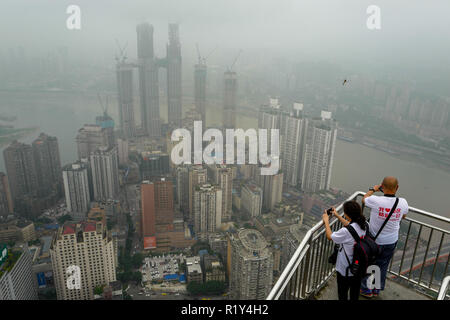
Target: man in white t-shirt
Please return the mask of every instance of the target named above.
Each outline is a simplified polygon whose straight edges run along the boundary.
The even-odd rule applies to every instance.
[[[401,220],[405,217],[409,209],[407,201],[403,198],[399,198],[396,208],[383,228],[380,233],[380,229],[392,210],[397,198],[395,195],[399,187],[397,178],[390,176],[384,178],[381,185],[376,185],[367,192],[362,200],[366,207],[371,208],[369,227],[370,232],[374,238],[377,234],[376,243],[379,245],[381,252],[376,262],[380,269],[380,280],[381,288],[376,288],[372,290],[367,287],[367,278],[362,280],[361,289],[361,295],[368,297],[377,296],[381,290],[384,290],[387,271],[391,259],[392,259],[398,239]],[[382,196],[377,196],[373,195],[376,191],[381,191],[385,194]]]

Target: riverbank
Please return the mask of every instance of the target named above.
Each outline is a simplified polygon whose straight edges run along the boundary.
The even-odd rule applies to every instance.
[[[379,139],[371,136],[367,136],[365,132],[346,129],[342,129],[341,133],[338,135],[338,139],[350,143],[355,143],[384,152],[402,160],[409,161],[416,161],[427,166],[450,172],[450,152],[441,151],[436,149],[407,144],[395,140],[389,141]]]
[[[39,127],[23,128],[18,129],[12,128],[7,128],[4,127],[0,128],[0,148],[2,148],[10,144],[12,141],[17,140],[21,140],[30,136],[37,132],[39,129]]]

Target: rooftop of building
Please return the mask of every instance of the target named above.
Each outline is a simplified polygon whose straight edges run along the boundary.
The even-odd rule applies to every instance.
[[[262,189],[253,181],[249,180],[242,186],[254,194],[260,194],[262,191]]]
[[[200,263],[200,258],[199,256],[195,256],[193,257],[187,257],[186,260],[186,266],[188,274],[193,273],[202,273],[202,271]]]
[[[21,229],[29,226],[34,223],[32,222],[22,218],[16,219],[18,218],[14,217],[11,219],[2,219],[0,222],[0,231],[7,230],[14,230],[19,228]]]
[[[46,253],[49,252],[51,246],[52,238],[54,237],[50,236],[45,236],[40,238],[42,244],[41,251],[41,255]]]
[[[220,260],[217,256],[208,254],[203,257],[205,271],[208,271],[213,269],[216,268],[220,269],[224,267],[223,266]]]
[[[87,165],[87,163],[86,162],[76,161],[76,162],[63,166],[62,170],[65,171],[80,171],[85,169]]]
[[[294,224],[290,226],[289,231],[292,236],[299,242],[302,240],[309,228],[305,226],[303,226],[299,224]]]
[[[78,132],[98,132],[102,131],[103,128],[99,125],[95,124],[84,124],[84,126],[78,130],[80,131]]]
[[[8,249],[8,255],[6,259],[0,266],[0,280],[3,276],[3,275],[12,270],[17,262],[21,256],[23,252],[23,249],[19,248],[15,248],[11,249]]]
[[[65,224],[62,228],[62,235],[73,234],[77,233],[79,231],[86,232],[90,232],[97,231],[97,227],[99,223],[83,221],[84,222],[78,223],[69,223]]]
[[[250,251],[257,250],[261,250],[267,247],[268,244],[265,239],[263,235],[258,231],[254,229],[242,229],[238,232],[238,236],[242,244],[246,249]]]

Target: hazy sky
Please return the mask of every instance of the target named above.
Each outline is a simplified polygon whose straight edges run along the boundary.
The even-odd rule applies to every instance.
[[[135,55],[136,40],[135,25],[143,21],[148,21],[155,26],[155,49],[158,55],[163,56],[167,39],[167,22],[179,22],[183,55],[196,57],[195,42],[199,43],[205,52],[216,46],[223,49],[237,50],[241,48],[248,53],[256,49],[278,52],[287,57],[304,57],[331,61],[392,63],[400,63],[404,65],[435,68],[449,65],[450,58],[450,1],[446,0],[286,0],[70,0],[0,0],[0,27],[1,49],[22,45],[29,50],[43,51],[66,44],[73,54],[81,54],[107,56],[111,50],[116,50],[114,38],[123,43],[127,41],[129,56]],[[71,3],[81,6],[82,28],[79,32],[66,30],[66,9]],[[381,30],[373,31],[366,29],[367,16],[366,9],[371,3],[381,8]]]

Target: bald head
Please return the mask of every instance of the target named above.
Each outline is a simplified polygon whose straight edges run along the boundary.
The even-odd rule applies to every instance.
[[[397,191],[398,187],[398,180],[396,177],[390,176],[388,176],[383,179],[382,186],[385,193],[388,192],[394,193]]]

